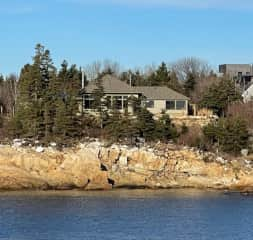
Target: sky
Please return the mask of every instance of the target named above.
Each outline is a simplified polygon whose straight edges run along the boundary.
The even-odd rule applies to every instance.
[[[191,56],[200,58],[207,61],[215,70],[221,63],[253,63],[253,33],[252,29],[253,15],[253,0],[247,0],[0,0],[0,73],[6,75],[12,73],[18,74],[23,65],[32,61],[35,44],[40,43],[50,50],[54,63],[58,67],[65,58],[70,64],[76,64],[80,66],[84,66],[95,61],[108,59],[119,62],[123,69],[141,67],[151,64],[159,64],[163,61],[170,63],[182,58]]]

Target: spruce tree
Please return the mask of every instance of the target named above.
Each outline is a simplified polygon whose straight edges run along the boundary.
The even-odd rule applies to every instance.
[[[245,121],[239,118],[220,118],[217,123],[211,123],[205,127],[204,127],[203,131],[205,136],[211,145],[213,146],[214,143],[217,143],[220,150],[229,153],[237,154],[239,153],[241,149],[248,148],[249,146],[249,133],[247,129],[247,126]]]
[[[140,136],[145,138],[147,141],[154,140],[155,138],[156,123],[154,119],[153,118],[153,114],[149,112],[146,108],[142,108],[137,114],[137,118],[136,127],[138,131]]]
[[[52,87],[53,91],[55,94],[55,106],[54,129],[54,133],[59,140],[59,138],[66,139],[71,139],[79,137],[81,133],[80,124],[80,120],[77,114],[78,112],[78,105],[77,98],[80,87],[81,77],[80,71],[73,64],[69,69],[66,61],[65,61],[61,64],[61,68],[55,81]]]
[[[221,79],[219,83],[215,83],[210,86],[204,94],[200,104],[201,107],[205,107],[213,110],[216,115],[221,116],[225,116],[228,105],[231,103],[242,99],[241,95],[238,90],[230,79]]]
[[[42,45],[38,44],[35,49],[35,55],[33,58],[33,64],[29,64],[25,65],[21,72],[19,81],[18,88],[17,110],[15,116],[15,122],[20,126],[22,126],[23,132],[23,137],[30,137],[42,139],[46,137],[47,139],[51,133],[52,123],[51,105],[51,101],[52,95],[50,95],[49,87],[50,83],[55,76],[55,69],[51,60],[49,51],[45,49]]]
[[[178,133],[176,127],[172,123],[169,115],[167,114],[162,114],[162,115],[158,121],[156,123],[156,138],[158,138],[158,139],[166,142],[170,140],[173,140],[178,137]]]
[[[184,89],[186,96],[190,96],[193,91],[194,91],[196,83],[197,83],[196,79],[196,75],[193,73],[191,72],[187,74],[186,81],[184,83]]]

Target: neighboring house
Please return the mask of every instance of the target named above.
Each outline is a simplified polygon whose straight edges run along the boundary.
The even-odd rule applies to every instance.
[[[167,113],[172,117],[183,116],[188,116],[188,106],[189,98],[173,90],[166,87],[132,87],[126,83],[122,81],[116,77],[111,75],[107,75],[102,78],[102,83],[104,95],[104,100],[106,101],[108,110],[113,108],[111,107],[116,107],[119,111],[123,112],[127,108],[129,113],[133,113],[133,107],[130,103],[129,98],[133,97],[137,99],[141,99],[142,105],[146,107],[149,111],[155,115],[159,115],[163,111]],[[94,101],[93,94],[95,89],[97,88],[96,81],[92,81],[88,82],[88,84],[83,91],[82,96],[82,111],[94,112],[93,106]]]
[[[188,115],[188,103],[190,99],[187,97],[167,87],[160,87],[154,86],[150,87],[148,86],[144,86],[142,87],[135,87],[136,90],[142,94],[145,98],[143,102],[143,104],[149,111],[155,115],[159,115],[162,111],[169,114],[171,117],[186,116]]]
[[[242,95],[244,103],[245,102],[246,103],[253,100],[253,85],[251,85],[248,89],[244,91]]]
[[[219,72],[230,77],[230,78],[234,80],[236,85],[241,88],[242,91],[245,91],[253,82],[253,66],[250,64],[222,64],[224,65],[219,65]]]

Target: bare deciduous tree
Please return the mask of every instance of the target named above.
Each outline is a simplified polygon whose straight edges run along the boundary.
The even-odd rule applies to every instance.
[[[120,64],[117,62],[109,60],[104,60],[103,62],[101,61],[95,61],[92,63],[85,66],[84,69],[86,75],[88,80],[93,80],[97,78],[99,74],[100,74],[103,72],[108,72],[109,70],[114,73],[114,74],[118,76],[120,73]]]
[[[199,79],[196,84],[195,88],[191,96],[192,101],[195,103],[199,103],[201,100],[206,90],[212,85],[222,80],[216,76],[211,74],[212,75],[206,76],[205,76]]]
[[[252,122],[253,116],[253,101],[251,101],[247,103],[239,102],[237,102],[233,103],[228,106],[227,115],[232,117],[241,118],[245,120],[247,124],[248,128],[252,129],[253,131],[253,120]]]
[[[18,79],[16,75],[12,74],[8,76],[7,76],[5,80],[1,82],[0,91],[0,101],[2,105],[3,109],[3,112],[8,115],[12,115],[14,113],[14,109],[16,101],[17,95],[17,85]]]
[[[181,59],[171,64],[170,65],[171,70],[173,70],[177,75],[179,80],[184,82],[189,74],[194,74],[195,76],[202,77],[209,75],[211,68],[207,62],[198,58],[194,57],[188,57]]]

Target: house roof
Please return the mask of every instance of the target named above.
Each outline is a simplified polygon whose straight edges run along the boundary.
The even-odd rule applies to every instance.
[[[102,84],[104,89],[103,89],[105,94],[140,94],[144,95],[147,99],[154,100],[167,100],[171,99],[176,100],[189,100],[189,98],[167,87],[147,86],[136,87],[132,87],[126,83],[122,81],[116,77],[111,75],[105,75],[102,79]],[[88,84],[85,88],[85,93],[89,93],[87,94],[93,93],[96,88],[97,88],[96,84],[96,80],[91,80],[93,81],[88,82]]]
[[[177,100],[190,100],[189,98],[167,87],[153,86],[143,86],[139,87],[134,87],[138,90],[136,91],[140,91],[147,99],[154,100],[166,100],[170,99]]]
[[[132,87],[131,87],[126,83],[122,81],[116,77],[111,75],[105,75],[102,79],[102,85],[104,89],[103,90],[105,94],[115,94],[120,93],[124,94],[125,93],[136,94],[140,93],[136,88]],[[96,84],[96,80],[93,80],[89,82],[85,89],[86,94],[87,93],[91,93],[97,88]]]

